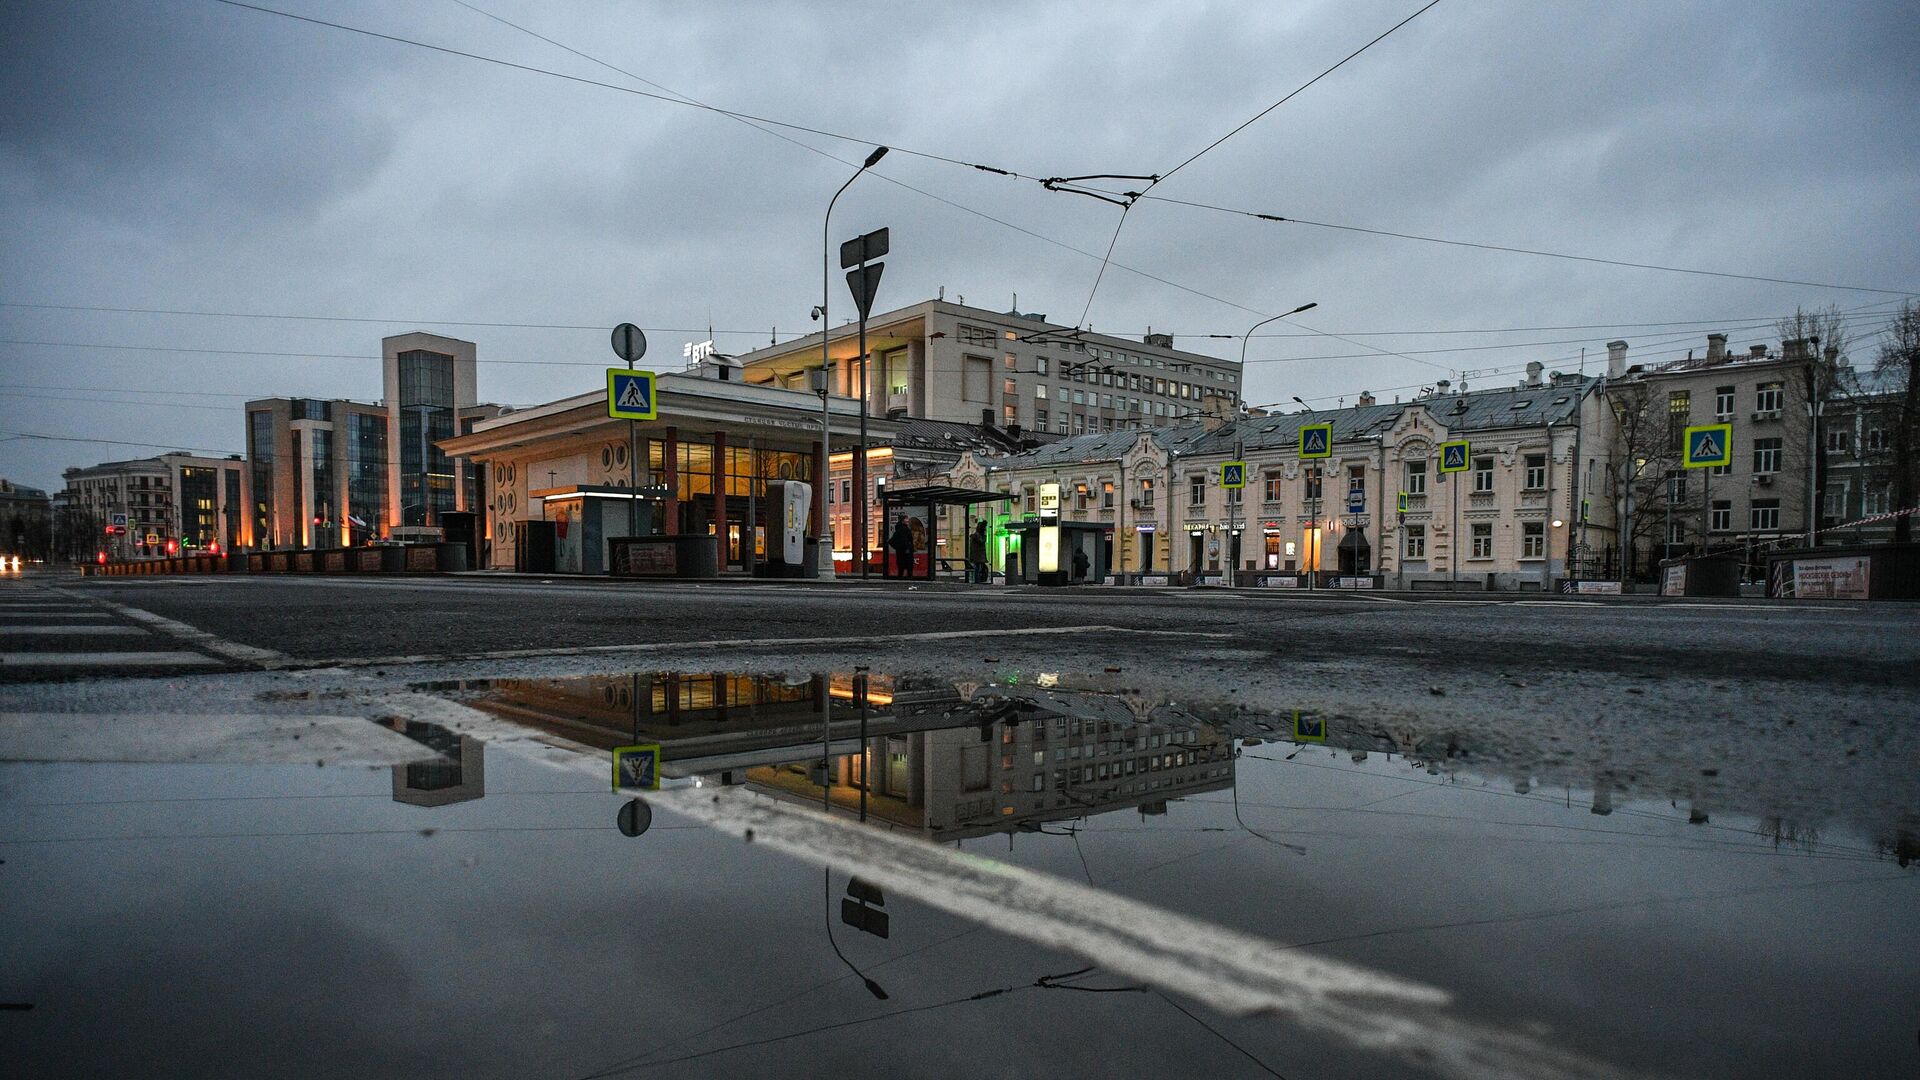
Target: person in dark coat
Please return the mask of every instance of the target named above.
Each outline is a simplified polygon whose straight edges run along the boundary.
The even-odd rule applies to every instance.
[[[987,563],[988,533],[988,523],[984,520],[977,523],[968,540],[967,559],[970,581],[977,583],[988,583],[991,579]]]
[[[912,528],[906,516],[902,515],[898,519],[887,544],[896,557],[896,572],[902,576],[910,576],[912,572],[912,560],[915,550]]]

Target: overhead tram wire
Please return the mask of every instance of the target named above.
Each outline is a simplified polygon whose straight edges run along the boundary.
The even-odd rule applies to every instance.
[[[1551,258],[1604,265],[1719,278],[1844,291],[1874,293],[1904,297],[1920,296],[1920,289],[1895,289],[1798,280],[1624,260],[1497,244],[1449,239],[1361,226],[1332,223],[1153,195],[1143,192],[1139,198],[1242,216],[1277,223],[1294,224],[1450,246]]]
[[[1105,257],[908,183],[876,169],[871,172],[875,178],[968,214],[1086,258],[1101,261],[1101,275],[1109,265],[1174,289],[1239,310],[1256,313],[1252,308],[1111,259],[1111,244]],[[575,56],[703,108],[712,108],[704,102],[542,34],[479,8],[462,0],[451,0],[460,6],[561,49]],[[730,118],[850,168],[857,163],[787,135],[743,115],[721,111]],[[984,171],[1005,172],[975,165]],[[1032,178],[1006,173],[1020,179]]]
[[[1149,181],[1141,191],[1123,193],[1122,212],[1089,295],[1082,318],[1084,324],[1104,275],[1105,267],[1111,257],[1132,206],[1165,180],[1270,113],[1436,5],[1441,0],[1431,0],[1425,5],[1239,125],[1165,172],[1141,177],[1123,177]],[[1062,178],[1055,177],[1040,182],[1048,189],[1116,201],[1110,194],[1099,194],[1096,189],[1061,184]],[[1088,176],[1071,179],[1084,180],[1100,178]],[[1271,313],[1255,311],[1266,316]]]
[[[1183,169],[1290,100],[1438,4],[1441,0],[1432,0],[1323,71],[1164,173],[1158,177],[1148,186],[1148,190]],[[1141,198],[1148,197],[1143,191]]]
[[[683,97],[646,91],[472,52],[236,0],[211,0],[223,5],[439,53],[604,89],[851,143],[871,145],[884,143],[894,152],[1015,179],[1036,179],[1009,169],[971,162],[941,154],[904,147],[892,140],[850,135],[692,101]]]

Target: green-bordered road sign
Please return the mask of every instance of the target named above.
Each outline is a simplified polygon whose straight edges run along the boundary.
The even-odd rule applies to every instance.
[[[1731,424],[1717,424],[1690,426],[1685,429],[1684,436],[1683,467],[1688,468],[1726,466],[1731,464]]]
[[[656,384],[655,372],[610,367],[607,371],[607,401],[609,416],[616,419],[653,420],[657,415]]]
[[[661,787],[660,768],[661,744],[639,744],[612,748],[613,772],[613,790],[634,789],[652,790]]]

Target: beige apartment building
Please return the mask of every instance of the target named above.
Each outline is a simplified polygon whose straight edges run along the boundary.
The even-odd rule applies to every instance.
[[[1607,396],[1616,426],[1619,515],[1635,553],[1633,569],[1642,571],[1662,557],[1703,550],[1740,555],[1748,561],[1747,578],[1759,578],[1767,548],[1799,544],[1813,525],[1808,509],[1816,509],[1814,423],[1808,404],[1820,364],[1834,364],[1837,355],[1819,356],[1807,340],[1784,341],[1778,350],[1755,344],[1743,353],[1729,353],[1725,334],[1710,334],[1704,356],[1653,366],[1629,365],[1626,342],[1609,343]],[[1684,469],[1680,451],[1685,427],[1720,423],[1731,425],[1731,463],[1720,467]]]
[[[117,559],[168,554],[170,544],[183,551],[233,550],[253,543],[244,501],[245,467],[239,457],[217,458],[174,452],[151,457],[65,469],[62,502],[71,526],[91,536]],[[104,530],[124,519],[126,532],[109,537]]]
[[[992,311],[937,299],[873,316],[867,324],[871,413],[967,423],[994,422],[1009,429],[1070,435],[1167,425],[1197,413],[1209,398],[1241,401],[1241,375],[1239,363],[1174,348],[1171,336],[1146,333],[1141,340],[1084,332],[1047,321],[1043,315]],[[746,381],[809,390],[822,362],[821,336],[817,334],[738,356]],[[835,395],[859,398],[858,328],[850,323],[829,332],[830,384]]]
[[[1591,490],[1604,480],[1610,452],[1608,416],[1597,379],[1558,373],[1545,378],[1537,368],[1519,386],[1455,393],[1443,381],[1430,396],[1382,405],[1366,394],[1352,408],[1231,418],[1220,414],[1172,428],[1067,439],[1023,454],[988,460],[964,457],[951,475],[953,484],[1011,492],[1015,516],[1030,513],[1040,484],[1061,484],[1063,519],[1106,525],[1106,565],[1149,582],[1184,574],[1201,581],[1223,581],[1237,567],[1241,583],[1290,584],[1308,570],[1348,577],[1380,576],[1385,587],[1547,588],[1586,552],[1612,544],[1611,515],[1592,512]],[[1305,460],[1299,454],[1302,426],[1332,424],[1331,457]],[[1439,469],[1442,444],[1467,441],[1466,470],[1444,474]],[[1221,465],[1235,459],[1246,463],[1244,488],[1223,487]]]

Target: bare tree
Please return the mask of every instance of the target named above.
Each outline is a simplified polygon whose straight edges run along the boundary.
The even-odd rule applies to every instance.
[[[1834,305],[1809,311],[1798,307],[1793,315],[1776,320],[1775,327],[1786,353],[1791,351],[1790,343],[1802,343],[1808,361],[1800,368],[1800,389],[1806,405],[1804,415],[1789,414],[1785,430],[1808,447],[1811,463],[1811,481],[1806,512],[1811,542],[1818,543],[1815,523],[1822,523],[1822,510],[1828,479],[1826,436],[1821,421],[1827,404],[1840,392],[1837,359],[1847,353],[1852,341],[1843,313]]]
[[[1680,509],[1670,501],[1669,475],[1678,468],[1680,435],[1674,428],[1672,415],[1662,402],[1656,407],[1650,386],[1638,381],[1610,384],[1607,397],[1616,417],[1614,460],[1609,472],[1621,533],[1623,579],[1638,576],[1637,555],[1643,540],[1649,549],[1669,542],[1664,532],[1670,511]]]
[[[1920,366],[1920,301],[1905,301],[1884,333],[1875,372],[1893,389],[1892,467],[1895,511],[1913,510],[1920,491],[1920,423],[1920,380],[1915,379],[1915,369]],[[1912,540],[1912,513],[1896,518],[1894,533],[1896,543]]]

